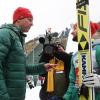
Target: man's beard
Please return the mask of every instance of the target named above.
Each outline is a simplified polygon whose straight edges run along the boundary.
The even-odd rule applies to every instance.
[[[75,37],[74,36],[72,40],[76,42],[78,42],[77,35]]]

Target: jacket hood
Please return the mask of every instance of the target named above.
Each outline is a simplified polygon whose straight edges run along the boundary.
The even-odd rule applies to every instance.
[[[21,35],[25,37],[28,36],[22,32],[20,27],[18,27],[13,24],[4,24],[0,27],[3,28],[7,28],[13,30],[11,31],[15,31],[15,33],[19,34],[17,35]]]

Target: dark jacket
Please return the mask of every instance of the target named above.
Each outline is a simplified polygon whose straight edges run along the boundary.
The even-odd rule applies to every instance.
[[[71,54],[68,54],[64,52],[57,52],[53,54],[55,55],[54,56],[58,59],[64,62],[64,73],[59,74],[55,73],[54,74],[54,85],[55,89],[54,87],[54,92],[50,93],[47,92],[47,74],[41,75],[44,76],[46,78],[44,84],[43,84],[41,89],[40,92],[40,99],[43,100],[48,100],[51,98],[49,97],[57,96],[59,98],[63,97],[63,96],[67,90],[67,89],[69,82],[69,76],[70,68],[71,64],[70,66],[71,62]],[[50,58],[51,59],[53,58],[46,55],[42,55],[40,61],[43,62],[49,62]]]
[[[0,29],[0,100],[24,100],[25,96],[26,86],[26,74],[39,74],[43,72],[45,72],[44,65],[45,64],[33,65],[26,65],[26,60],[23,47],[24,44],[23,39],[25,35],[21,32],[21,29],[17,27],[12,24],[6,24],[8,25],[3,25]]]

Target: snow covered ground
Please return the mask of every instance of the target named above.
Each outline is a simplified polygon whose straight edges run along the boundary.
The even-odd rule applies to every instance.
[[[27,88],[26,91],[26,96],[25,100],[40,100],[39,97],[39,93],[41,86],[36,86],[35,88],[31,89]]]

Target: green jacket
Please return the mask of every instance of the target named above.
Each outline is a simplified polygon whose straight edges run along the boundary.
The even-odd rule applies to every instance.
[[[75,88],[78,86],[75,86],[76,76],[76,70],[78,66],[77,67],[78,63],[78,58],[77,60],[78,56],[77,53],[75,53],[72,58],[71,68],[69,77],[70,81],[70,83],[67,91],[63,98],[65,99],[63,100],[79,100],[78,93],[78,88]],[[95,55],[95,57],[92,57],[95,59],[92,59],[93,63],[94,70],[97,70],[97,74],[99,74],[100,76],[100,39],[98,39],[94,41],[93,47],[93,51],[91,51],[96,53],[91,53]],[[98,88],[95,88],[95,100],[100,100],[100,88],[96,89]]]
[[[75,86],[76,76],[75,70],[77,67],[78,62],[77,57],[77,53],[73,55],[72,58],[71,63],[71,67],[69,77],[69,82],[70,80],[68,88],[64,96],[63,97],[64,100],[79,100],[78,94],[78,90]],[[77,63],[76,64],[76,62],[77,62]]]
[[[23,37],[25,36],[21,31],[21,29],[17,27],[12,24],[6,24],[8,25],[3,25],[0,29],[0,100],[24,100],[25,96],[26,88],[26,74],[40,74],[45,73],[45,71],[44,64],[34,65],[26,65],[26,60],[23,47]]]

